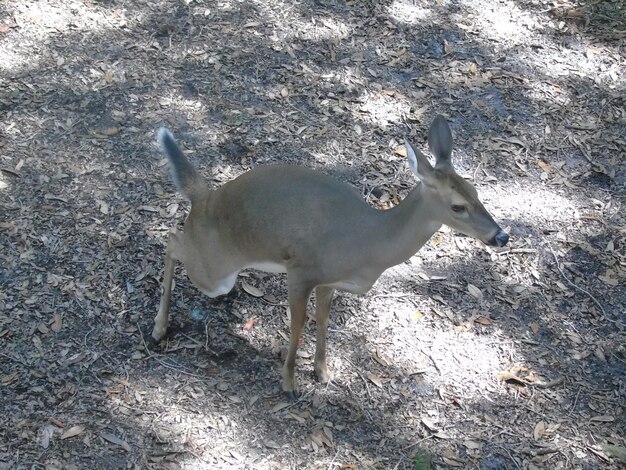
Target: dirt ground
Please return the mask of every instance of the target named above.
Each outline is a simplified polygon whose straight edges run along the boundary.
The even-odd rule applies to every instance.
[[[626,15],[623,1],[544,0],[242,1],[6,0],[0,3],[0,469],[144,468],[381,469],[472,468],[479,469],[608,469],[626,466]],[[245,272],[231,294],[214,301],[198,293],[179,266],[173,296],[171,332],[160,346],[147,344],[158,305],[167,230],[182,223],[189,206],[174,190],[155,142],[155,129],[167,125],[215,188],[254,166],[282,162],[312,167],[356,186],[373,206],[385,209],[397,203],[416,183],[400,150],[404,134],[425,151],[426,130],[436,113],[447,116],[456,141],[454,158],[458,171],[474,181],[486,206],[512,237],[509,246],[496,250],[444,228],[411,260],[386,272],[366,296],[339,294],[334,301],[328,348],[333,381],[326,387],[313,379],[314,319],[308,320],[296,372],[303,397],[291,402],[280,391],[280,369],[289,331],[284,275]]]

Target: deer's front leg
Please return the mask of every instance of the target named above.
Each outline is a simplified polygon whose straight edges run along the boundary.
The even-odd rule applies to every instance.
[[[172,284],[174,273],[176,260],[179,259],[180,243],[180,233],[173,229],[170,233],[165,259],[165,265],[163,278],[162,291],[159,310],[157,315],[154,320],[154,327],[152,333],[152,338],[157,342],[161,340],[167,332],[169,321],[169,313],[171,296]]]
[[[314,369],[318,380],[322,383],[328,383],[331,377],[326,364],[326,345],[329,315],[334,291],[331,287],[317,286],[316,291],[316,347],[314,363]]]
[[[289,282],[289,305],[291,313],[291,330],[289,346],[287,356],[282,370],[283,384],[283,389],[287,394],[289,398],[293,399],[297,397],[296,385],[294,373],[296,354],[301,333],[305,322],[306,314],[306,309],[310,295],[311,290]]]

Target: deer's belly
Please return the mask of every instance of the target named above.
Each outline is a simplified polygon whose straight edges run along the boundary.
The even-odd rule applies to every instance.
[[[340,291],[344,291],[355,294],[364,294],[370,290],[376,280],[355,279],[353,280],[344,280],[329,284],[326,286],[334,288]]]
[[[246,268],[250,268],[270,273],[287,273],[287,268],[284,264],[273,262],[257,262],[246,266]]]

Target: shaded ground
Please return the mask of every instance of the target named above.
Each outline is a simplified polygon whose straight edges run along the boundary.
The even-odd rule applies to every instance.
[[[3,2],[0,12],[0,468],[411,468],[430,454],[435,468],[617,468],[626,461],[626,311],[624,199],[626,195],[625,16],[622,2],[465,1],[303,2],[235,1],[140,2],[59,0]],[[498,252],[444,229],[408,263],[389,270],[367,296],[340,295],[335,301],[329,343],[329,364],[336,380],[326,388],[312,379],[313,324],[307,325],[297,374],[304,397],[290,404],[279,392],[280,354],[289,333],[284,278],[250,271],[243,280],[266,294],[258,299],[239,287],[217,303],[199,295],[180,270],[174,294],[172,330],[167,343],[150,352],[144,347],[157,309],[166,230],[183,219],[187,204],[174,192],[154,143],[154,129],[167,124],[216,186],[256,165],[279,162],[307,165],[356,185],[374,206],[386,207],[415,184],[396,149],[405,133],[423,147],[426,129],[436,112],[446,114],[455,133],[457,167],[475,181],[486,205],[512,234],[511,246]]]

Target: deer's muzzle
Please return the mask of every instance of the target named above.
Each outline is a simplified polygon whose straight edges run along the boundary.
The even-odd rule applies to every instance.
[[[496,233],[496,234],[489,242],[490,245],[495,246],[502,247],[506,245],[508,243],[509,239],[509,235],[501,229]]]

